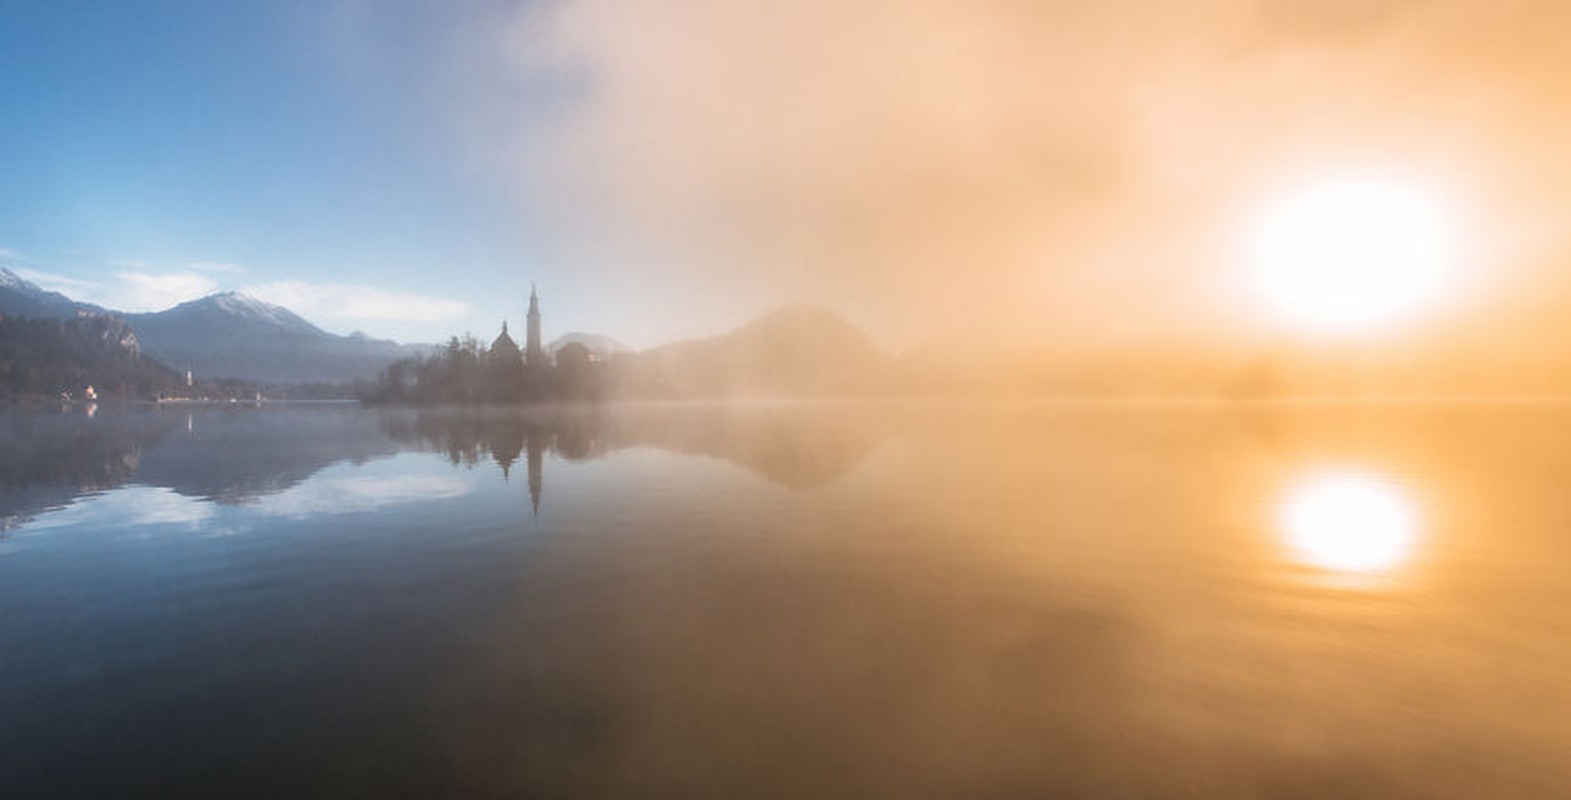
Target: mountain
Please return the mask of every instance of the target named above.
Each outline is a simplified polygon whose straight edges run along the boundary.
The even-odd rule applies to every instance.
[[[880,391],[890,386],[895,370],[895,360],[876,346],[862,330],[831,311],[809,306],[796,306],[780,309],[721,336],[673,343],[639,353],[633,361],[633,392],[666,396],[701,396],[718,394],[825,395],[855,394]]]
[[[373,339],[359,332],[343,337],[326,332],[289,310],[234,291],[216,294],[153,313],[124,314],[74,300],[57,292],[48,291],[5,268],[0,268],[0,316],[40,319],[69,319],[81,314],[121,316],[129,323],[142,352],[178,371],[191,370],[199,378],[248,380],[274,384],[312,382],[335,383],[372,378],[394,360],[427,352],[428,347]]]
[[[104,309],[90,304],[75,301],[57,292],[49,291],[21,277],[9,269],[0,267],[0,315],[11,316],[24,316],[37,319],[54,319],[75,317],[79,311],[103,313]]]
[[[372,339],[360,333],[341,337],[324,331],[287,309],[237,292],[225,292],[190,301],[156,313],[130,314],[125,316],[139,336],[143,350],[178,370],[189,370],[201,377],[241,379],[275,383],[330,382],[370,379],[396,359],[424,352],[425,347]]]
[[[554,339],[545,346],[546,351],[553,356],[564,346],[574,343],[582,344],[600,360],[607,360],[613,355],[632,352],[632,348],[609,336],[598,334],[578,332],[570,332]]]

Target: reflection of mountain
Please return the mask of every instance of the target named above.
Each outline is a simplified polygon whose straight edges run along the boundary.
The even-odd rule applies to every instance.
[[[111,425],[80,412],[65,414],[0,415],[0,530],[17,527],[39,512],[67,504],[78,495],[115,488],[130,481],[145,449],[175,427],[174,416],[146,414],[127,418],[126,423]]]
[[[66,505],[76,497],[133,483],[168,488],[179,494],[230,503],[278,492],[300,483],[328,465],[345,460],[361,461],[398,452],[399,446],[381,434],[375,418],[354,407],[259,411],[208,407],[187,410],[149,409],[124,413],[101,412],[92,418],[81,412],[0,416],[0,529],[14,528],[42,511]]]
[[[241,502],[250,498],[277,493],[300,483],[327,466],[344,461],[360,462],[396,453],[400,448],[381,434],[375,420],[353,405],[344,407],[257,411],[245,409],[206,411],[183,416],[189,426],[144,452],[135,478],[138,483],[168,487],[182,494],[224,502]]]
[[[652,447],[680,453],[716,457],[735,463],[769,480],[799,490],[826,484],[858,465],[885,436],[875,421],[847,413],[845,408],[769,405],[677,405],[613,407],[564,407],[521,409],[438,409],[409,414],[388,413],[383,419],[384,428],[391,437],[446,453],[454,464],[474,464],[489,456],[507,472],[527,450],[532,490],[540,480],[536,461],[545,450],[570,461],[603,457],[630,447]]]

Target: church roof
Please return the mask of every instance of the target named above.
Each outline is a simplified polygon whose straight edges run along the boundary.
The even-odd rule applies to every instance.
[[[501,332],[493,342],[490,349],[494,352],[500,350],[509,350],[515,352],[519,350],[518,346],[508,333],[506,321],[504,319]]]

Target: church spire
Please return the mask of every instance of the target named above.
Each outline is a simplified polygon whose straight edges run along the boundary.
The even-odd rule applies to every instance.
[[[532,282],[527,321],[527,331],[525,355],[525,364],[531,367],[541,367],[545,366],[544,352],[541,343],[541,313],[539,308],[538,297],[534,284]]]

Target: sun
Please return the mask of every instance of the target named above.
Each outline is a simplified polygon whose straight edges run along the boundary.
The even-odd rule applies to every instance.
[[[1276,316],[1294,324],[1323,331],[1357,331],[1394,323],[1432,305],[1451,278],[1454,246],[1446,214],[1437,196],[1421,187],[1399,181],[1366,177],[1343,177],[1304,184],[1268,206],[1253,227],[1249,243],[1249,264],[1255,290]]]

